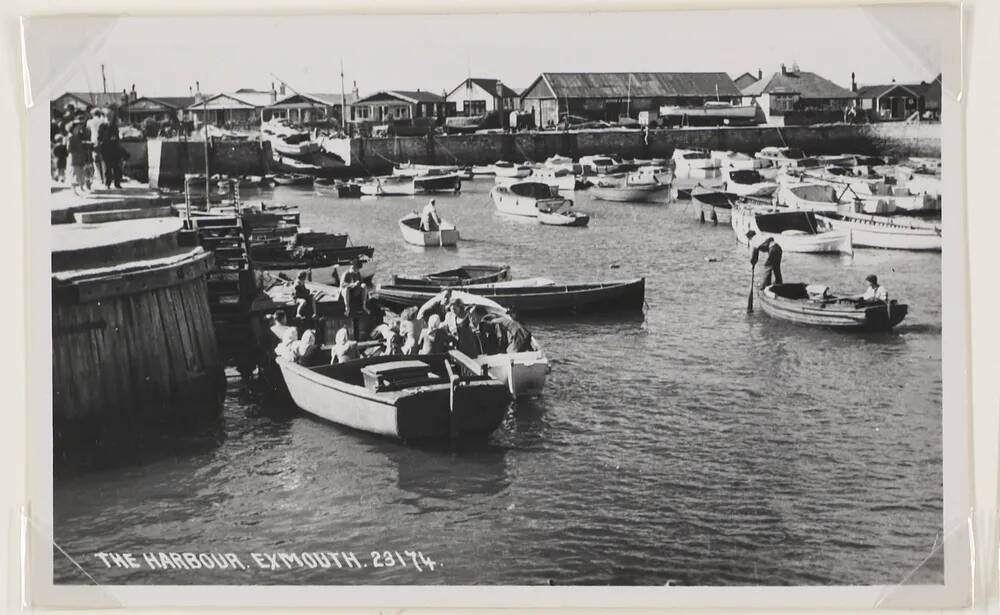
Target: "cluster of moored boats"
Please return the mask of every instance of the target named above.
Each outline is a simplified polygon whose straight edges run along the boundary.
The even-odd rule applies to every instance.
[[[910,159],[894,165],[878,157],[855,155],[808,157],[792,148],[766,148],[755,154],[677,149],[671,159],[622,160],[613,156],[588,156],[576,161],[556,156],[540,164],[499,163],[468,168],[397,164],[393,175],[356,182],[313,182],[314,189],[336,191],[352,185],[350,197],[461,190],[461,181],[492,176],[491,200],[499,212],[565,226],[585,226],[590,216],[575,209],[574,192],[588,189],[594,200],[664,204],[689,199],[701,221],[729,222],[739,242],[754,247],[771,238],[788,253],[848,253],[864,247],[941,251],[940,223],[927,218],[940,216],[940,163],[931,159]],[[330,352],[321,352],[305,363],[281,358],[275,362],[293,399],[302,409],[342,425],[404,439],[489,433],[500,424],[509,397],[541,395],[550,366],[540,341],[532,339],[531,347],[513,353],[498,349],[473,356],[452,349],[435,355],[387,355],[377,349],[373,356],[330,365]],[[642,311],[646,286],[644,278],[568,285],[544,278],[510,279],[510,268],[503,265],[468,265],[431,274],[396,274],[389,283],[371,287],[368,296],[375,310],[360,317],[346,313],[340,288],[308,283],[316,300],[320,347],[329,348],[337,331],[347,328],[354,339],[365,340],[380,326],[402,322],[414,308],[419,315],[451,296],[505,318],[546,314],[567,317],[590,311]],[[835,296],[823,285],[771,284],[755,293],[763,310],[774,318],[823,327],[886,330],[907,316],[908,306],[894,300],[861,302],[857,297]],[[444,219],[428,231],[415,212],[398,221],[405,242],[430,248],[455,245],[461,240],[457,227]],[[288,284],[274,284],[255,310],[259,316],[295,306]],[[263,345],[275,343],[262,323]]]

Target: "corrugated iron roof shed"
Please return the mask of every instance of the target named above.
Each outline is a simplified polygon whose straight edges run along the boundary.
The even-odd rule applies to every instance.
[[[764,93],[794,93],[803,98],[855,98],[856,94],[812,72],[800,71],[789,71],[775,73],[747,86],[742,92],[744,96],[758,96]]]
[[[736,97],[741,93],[729,75],[723,72],[703,72],[667,73],[655,72],[577,73],[547,73],[540,75],[550,87],[554,96],[558,98],[626,98],[687,97]]]

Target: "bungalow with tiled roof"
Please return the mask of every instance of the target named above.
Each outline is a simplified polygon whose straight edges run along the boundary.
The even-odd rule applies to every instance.
[[[496,111],[503,110],[509,111],[519,108],[519,97],[517,93],[498,79],[476,78],[468,78],[459,84],[447,94],[446,100],[455,105],[456,113],[467,116],[479,116]]]
[[[380,91],[360,99],[352,107],[352,120],[359,123],[368,122],[381,123],[428,118],[448,117],[449,110],[453,110],[453,105],[449,106],[445,97],[428,91],[387,90]]]
[[[882,121],[898,121],[914,117],[922,119],[939,119],[941,107],[941,74],[932,81],[915,84],[899,84],[894,82],[882,85],[858,86],[856,94],[860,107],[867,112],[872,119]]]
[[[121,115],[129,123],[141,123],[148,118],[158,121],[177,120],[184,120],[185,109],[196,101],[194,96],[178,97],[147,97],[136,98],[121,107]]]
[[[264,113],[265,120],[277,117],[298,123],[319,122],[335,119],[339,122],[341,117],[350,117],[350,109],[358,97],[353,93],[294,93],[277,100],[265,108]],[[345,104],[347,109],[346,115],[343,111]]]
[[[78,109],[84,109],[88,111],[96,107],[105,108],[118,105],[127,100],[128,95],[124,93],[106,92],[66,92],[52,100],[50,104],[51,108],[63,111],[67,106],[71,104]]]
[[[815,73],[799,70],[797,66],[789,68],[782,64],[780,71],[757,81],[742,89],[743,105],[755,104],[761,108],[768,123],[778,125],[797,122],[786,122],[786,119],[797,115],[817,118],[823,121],[842,120],[846,109],[853,106],[856,94],[848,89],[842,87]]]
[[[220,93],[212,95],[196,95],[196,100],[186,107],[186,111],[189,117],[199,126],[205,120],[211,125],[233,127],[244,127],[256,125],[261,122],[264,108],[275,101],[275,91],[260,91],[252,89],[241,89],[231,93]]]
[[[742,94],[728,74],[719,72],[650,73],[646,72],[598,73],[545,73],[541,74],[521,95],[521,109],[533,113],[536,126],[546,127],[557,124],[567,115],[593,120],[618,121],[625,116],[636,118],[643,111],[655,115],[662,105],[697,106],[710,101],[737,102]]]

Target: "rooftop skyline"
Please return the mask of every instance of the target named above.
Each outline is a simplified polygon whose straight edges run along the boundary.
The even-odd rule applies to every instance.
[[[868,9],[788,9],[625,13],[461,15],[180,18],[125,18],[96,22],[92,31],[81,27],[81,41],[66,40],[45,59],[55,79],[32,79],[33,89],[48,86],[53,97],[64,91],[102,91],[100,64],[105,64],[108,92],[135,87],[140,96],[184,96],[200,81],[201,92],[212,93],[248,88],[266,90],[283,80],[297,92],[340,92],[340,63],[343,59],[345,90],[350,92],[355,82],[362,96],[382,89],[449,91],[467,77],[499,78],[513,88],[525,88],[542,72],[725,72],[734,78],[745,72],[769,74],[794,64],[849,89],[852,71],[860,84],[931,81],[941,70],[940,26],[926,16],[933,8],[895,7],[891,12]],[[29,69],[42,73],[35,65],[28,45]],[[58,53],[65,53],[62,67]]]

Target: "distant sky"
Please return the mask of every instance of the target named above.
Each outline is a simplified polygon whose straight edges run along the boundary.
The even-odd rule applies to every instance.
[[[854,70],[860,83],[931,80],[940,70],[942,25],[921,12],[927,9],[909,7],[881,17],[863,9],[786,9],[625,13],[469,15],[244,17],[213,18],[121,18],[102,41],[90,41],[91,53],[74,52],[75,64],[57,90],[100,91],[100,64],[105,63],[109,90],[120,91],[134,83],[140,95],[186,95],[197,79],[204,92],[231,91],[240,88],[268,89],[275,75],[299,91],[339,93],[341,58],[348,91],[355,80],[362,95],[382,89],[450,90],[467,76],[497,78],[516,88],[527,87],[541,71],[724,71],[735,77],[744,71],[774,73],[782,62],[818,73],[847,88]]]

